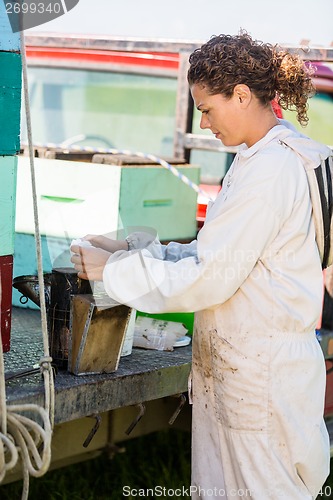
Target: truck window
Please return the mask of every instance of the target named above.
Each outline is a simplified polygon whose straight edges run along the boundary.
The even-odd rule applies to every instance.
[[[117,72],[95,71],[85,69],[28,67],[28,73],[31,113],[32,117],[33,139],[35,143],[61,143],[66,141],[70,144],[76,144],[107,148],[128,149],[134,152],[139,151],[162,156],[172,156],[175,124],[176,91],[177,85],[176,78]],[[25,122],[23,117],[21,135],[22,141],[27,141]]]

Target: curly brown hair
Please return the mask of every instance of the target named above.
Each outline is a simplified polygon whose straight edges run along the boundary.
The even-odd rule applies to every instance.
[[[282,50],[275,46],[252,39],[248,33],[242,32],[237,36],[225,35],[215,36],[191,54],[189,59],[190,65],[188,72],[188,81],[190,85],[197,84],[204,85],[210,94],[222,94],[226,97],[231,97],[235,86],[239,84],[246,84],[261,102],[266,105],[276,98],[282,109],[297,110],[297,119],[303,127],[308,123],[307,110],[307,101],[315,92],[311,77],[314,71],[311,65],[307,66],[299,55]]]

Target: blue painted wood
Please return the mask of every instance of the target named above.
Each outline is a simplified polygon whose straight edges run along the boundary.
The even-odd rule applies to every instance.
[[[0,126],[0,156],[0,172],[0,259],[11,266],[1,269],[1,277],[2,299],[7,298],[5,302],[1,300],[1,315],[4,319],[0,326],[3,351],[7,352],[10,348],[12,288],[13,264],[15,224],[17,160],[16,154],[20,148],[20,120],[21,98],[21,79],[22,67],[20,51],[20,32],[13,33],[12,27],[6,11],[6,2],[0,1]]]
[[[12,255],[14,251],[15,210],[16,179],[17,173],[17,157],[13,156],[6,156],[4,157],[0,157],[0,211],[1,215],[0,220],[0,256]]]
[[[0,52],[0,66],[1,70],[0,79],[0,128],[1,132],[0,137],[0,155],[14,155],[20,150],[20,120],[21,98],[21,77],[22,67],[20,54],[9,52]]]
[[[1,0],[0,3],[0,51],[14,51],[18,52],[20,49],[20,32],[13,33],[6,10],[5,3]]]

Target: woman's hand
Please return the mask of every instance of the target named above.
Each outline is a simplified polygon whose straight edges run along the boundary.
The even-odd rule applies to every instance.
[[[128,245],[126,240],[114,240],[106,236],[102,235],[95,235],[89,234],[82,238],[82,239],[90,242],[93,247],[100,248],[108,252],[113,253],[119,250],[128,250]]]
[[[112,253],[101,248],[91,247],[84,247],[77,245],[72,245],[70,249],[73,253],[71,260],[74,265],[74,267],[78,273],[78,277],[84,279],[95,281],[102,281],[104,268],[107,261],[111,254]]]

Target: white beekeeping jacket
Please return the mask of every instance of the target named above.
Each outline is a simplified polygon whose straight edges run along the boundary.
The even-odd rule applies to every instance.
[[[188,245],[172,243],[166,248],[155,242],[147,248],[125,252],[116,252],[109,260],[105,268],[103,279],[107,293],[116,300],[140,310],[155,313],[171,311],[201,311],[226,305],[232,315],[241,308],[247,329],[265,327],[274,330],[288,329],[307,330],[313,326],[320,313],[322,292],[322,284],[318,252],[314,239],[314,229],[310,221],[311,205],[308,193],[307,179],[301,161],[320,163],[320,155],[325,155],[328,149],[279,124],[253,146],[239,153],[224,180],[223,187],[214,204],[209,208],[205,224],[199,233],[197,240]],[[280,136],[292,143],[298,154],[280,142]],[[301,304],[297,298],[301,288],[303,292]],[[256,318],[251,325],[251,317]]]
[[[329,471],[329,441],[323,418],[325,387],[325,365],[322,352],[314,332],[321,311],[323,288],[321,263],[316,242],[305,165],[320,163],[321,157],[329,154],[328,149],[281,125],[275,127],[262,139],[250,148],[241,150],[223,181],[223,187],[216,200],[209,208],[205,223],[196,240],[187,245],[172,243],[166,246],[136,234],[130,237],[131,252],[117,252],[109,258],[103,276],[105,289],[112,298],[142,311],[153,313],[180,311],[195,311],[192,365],[193,391],[192,446],[192,499],[207,498],[243,498],[246,490],[257,500],[272,498],[300,500],[315,498]]]

